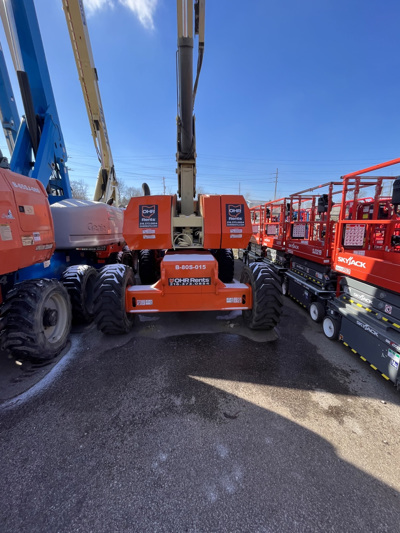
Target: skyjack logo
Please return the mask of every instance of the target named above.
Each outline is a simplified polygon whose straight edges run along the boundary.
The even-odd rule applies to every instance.
[[[372,300],[368,298],[364,295],[356,292],[353,293],[354,298],[355,298],[363,302],[368,304],[372,304]]]
[[[349,266],[355,266],[359,268],[366,268],[366,263],[361,261],[355,260],[352,256],[348,258],[343,258],[345,257],[338,256],[338,262],[347,264]]]
[[[377,332],[368,325],[357,320],[357,325],[364,329],[366,331],[377,337],[378,337],[378,332]]]

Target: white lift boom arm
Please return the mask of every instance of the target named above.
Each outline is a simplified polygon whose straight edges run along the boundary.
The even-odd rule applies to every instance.
[[[118,186],[113,161],[98,84],[97,71],[95,67],[83,4],[82,0],[62,0],[63,6],[74,54],[93,138],[96,150],[101,166],[99,173],[93,200],[100,201],[118,206],[119,201]]]

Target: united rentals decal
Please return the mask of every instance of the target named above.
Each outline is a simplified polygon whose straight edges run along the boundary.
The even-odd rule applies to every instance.
[[[151,205],[139,205],[139,228],[158,228],[158,205],[153,204]]]
[[[226,204],[226,223],[227,227],[244,227],[245,223],[244,204]]]

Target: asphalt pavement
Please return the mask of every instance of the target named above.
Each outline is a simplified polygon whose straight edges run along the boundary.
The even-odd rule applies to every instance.
[[[278,330],[264,339],[243,337],[239,317],[202,313],[141,317],[130,335],[106,338],[92,326],[74,331],[68,351],[25,391],[10,399],[4,397],[0,407],[1,492],[0,509],[0,528],[3,533],[68,532],[353,532],[393,532],[400,528],[400,396],[392,385],[340,343],[326,340],[320,325],[311,321],[306,311],[287,298]]]

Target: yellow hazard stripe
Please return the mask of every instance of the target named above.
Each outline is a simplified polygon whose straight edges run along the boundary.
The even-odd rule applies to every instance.
[[[370,367],[377,371],[378,371],[378,368],[374,365],[369,363],[366,358],[358,354],[360,359],[370,364]],[[357,354],[356,350],[352,349],[347,343],[343,341],[343,343],[345,346],[350,348],[353,353]],[[381,375],[385,380],[390,381],[390,378],[385,374],[380,372]]]

